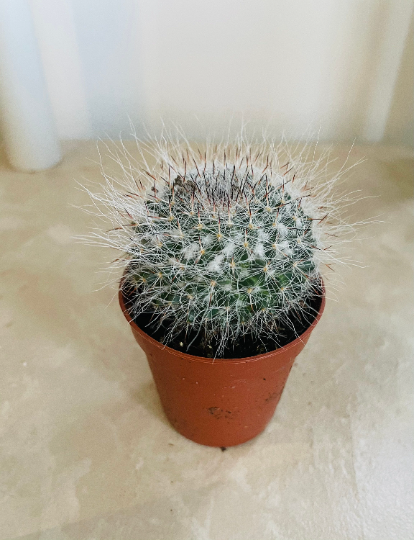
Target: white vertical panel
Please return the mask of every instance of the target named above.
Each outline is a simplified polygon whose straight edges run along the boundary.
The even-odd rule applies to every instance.
[[[138,124],[141,120],[141,111],[143,104],[141,84],[143,76],[141,64],[139,41],[140,37],[138,29],[139,3],[135,0],[71,0],[74,21],[76,29],[79,50],[81,54],[82,71],[88,105],[91,118],[93,136],[102,136],[119,137],[122,131],[129,129],[129,119]]]
[[[159,118],[172,119],[186,127],[190,136],[195,136],[205,128],[227,125],[232,115],[240,115],[260,126],[268,125],[276,134],[284,130],[292,137],[300,137],[309,126],[321,127],[321,137],[330,140],[381,140],[388,116],[413,0],[208,0],[50,0],[31,0],[36,12],[35,18],[53,104],[62,136],[119,136],[121,131],[127,132],[130,118],[138,128],[145,122],[156,125]]]
[[[368,104],[362,136],[365,140],[377,142],[383,139],[391,108],[393,95],[403,54],[405,42],[407,37],[413,12],[413,3],[409,0],[388,2],[385,6],[383,17],[384,23],[382,28],[378,30],[378,45],[376,49],[377,61],[368,99]],[[414,66],[410,66],[411,71]]]
[[[27,0],[0,0],[0,109],[5,146],[10,163],[16,168],[29,171],[35,171],[51,167],[59,162],[61,158],[59,141],[47,91],[33,27],[31,13]]]
[[[85,85],[82,68],[82,60],[78,45],[77,32],[74,24],[71,0],[29,0],[32,8],[33,15],[39,47],[46,75],[46,79],[56,120],[58,131],[61,138],[88,138],[92,135],[89,109],[86,98]]]
[[[392,144],[403,144],[412,148],[414,145],[414,44],[414,13],[411,18],[410,28],[408,33],[400,66],[396,85],[394,89],[392,103],[384,136],[385,141]]]
[[[153,62],[143,75],[150,85],[151,105],[160,115],[194,127],[193,117],[197,116],[202,124],[223,123],[236,111],[264,125],[268,123],[276,132],[284,129],[293,137],[301,136],[309,125],[322,127],[321,136],[326,139],[340,140],[365,139],[374,141],[382,138],[413,0],[341,0],[262,0],[241,2],[234,0],[153,0],[158,6],[157,24],[149,24],[153,48]]]

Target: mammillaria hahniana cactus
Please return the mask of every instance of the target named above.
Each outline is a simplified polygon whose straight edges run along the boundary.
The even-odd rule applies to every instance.
[[[126,266],[123,288],[135,291],[131,298],[130,312],[135,316],[144,313],[151,314],[151,325],[166,326],[165,343],[183,331],[214,346],[216,356],[220,356],[226,346],[232,346],[243,336],[250,336],[252,340],[272,339],[277,347],[281,325],[293,327],[291,319],[296,317],[311,321],[317,315],[309,300],[321,293],[321,264],[328,266],[336,259],[335,244],[344,228],[338,208],[338,197],[331,196],[333,184],[343,175],[343,169],[332,178],[324,178],[320,160],[314,161],[303,151],[295,158],[284,149],[268,142],[251,146],[241,138],[233,144],[209,145],[206,150],[195,149],[188,144],[164,140],[148,147],[157,163],[150,168],[142,152],[142,162],[134,162],[132,156],[124,149],[122,157],[116,156],[124,171],[120,178],[109,177],[103,170],[106,181],[104,194],[90,193],[96,205],[105,204],[103,214],[110,217],[113,228],[106,233],[97,235],[105,244],[120,250],[124,254],[116,263]],[[341,203],[349,200],[344,195]]]

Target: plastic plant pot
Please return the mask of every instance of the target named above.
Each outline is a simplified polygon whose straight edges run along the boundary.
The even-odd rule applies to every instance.
[[[227,447],[241,444],[259,435],[270,421],[276,409],[295,359],[305,347],[313,330],[321,318],[325,305],[325,291],[322,286],[323,292],[319,312],[310,326],[298,337],[287,345],[270,352],[251,357],[236,359],[214,359],[196,356],[179,351],[162,344],[151,337],[133,321],[125,305],[125,299],[120,287],[119,294],[120,305],[136,340],[146,355],[164,411],[171,424],[180,434],[199,444],[217,447]]]

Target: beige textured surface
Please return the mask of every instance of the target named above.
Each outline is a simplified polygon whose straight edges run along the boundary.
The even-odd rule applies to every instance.
[[[1,358],[0,397],[0,540],[20,537],[26,540],[352,540],[414,540],[413,295],[413,159],[408,150],[356,147],[353,158],[368,157],[351,178],[350,187],[363,187],[365,194],[382,195],[359,204],[357,218],[382,214],[386,223],[370,226],[364,233],[371,239],[355,246],[357,254],[370,268],[343,270],[344,285],[337,295],[338,301],[328,301],[326,311],[304,352],[298,357],[273,421],[258,439],[223,452],[192,443],[174,432],[165,420],[142,352],[137,346],[110,289],[94,291],[104,279],[97,272],[108,254],[72,241],[72,235],[85,233],[92,219],[71,206],[85,203],[85,194],[75,189],[75,178],[99,179],[94,143],[68,143],[64,162],[54,170],[34,175],[17,173],[0,164],[0,237],[1,245],[0,320]],[[341,163],[348,149],[338,148],[334,150]]]

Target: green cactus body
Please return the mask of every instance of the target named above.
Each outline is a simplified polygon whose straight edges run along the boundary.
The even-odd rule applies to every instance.
[[[239,352],[246,340],[260,344],[261,351],[285,343],[305,330],[317,314],[321,289],[321,268],[329,272],[331,291],[338,281],[333,265],[356,263],[340,253],[337,247],[354,237],[355,227],[364,223],[350,224],[342,217],[359,198],[337,188],[346,172],[345,163],[334,175],[329,173],[329,150],[320,152],[316,159],[316,147],[306,146],[291,150],[286,143],[276,144],[265,139],[253,144],[241,133],[234,143],[207,144],[204,151],[195,150],[180,136],[164,135],[147,143],[137,140],[140,156],[137,161],[121,142],[120,150],[108,147],[109,155],[120,167],[121,174],[110,175],[102,168],[105,181],[102,194],[87,190],[93,201],[92,213],[110,221],[112,226],[107,232],[91,233],[92,243],[107,246],[123,254],[112,262],[114,270],[124,269],[123,288],[129,299],[128,308],[133,318],[164,343],[187,350],[195,343],[199,355],[207,349],[218,357],[237,348]]]
[[[134,218],[129,227],[129,245],[127,251],[130,260],[126,281],[138,291],[134,306],[135,312],[151,312],[159,323],[166,319],[172,321],[171,334],[185,328],[217,336],[224,342],[237,339],[241,334],[277,333],[278,324],[285,315],[295,309],[303,310],[304,303],[315,287],[315,281],[319,279],[318,266],[314,256],[318,241],[314,234],[315,218],[305,213],[303,202],[311,193],[291,174],[286,174],[287,166],[276,173],[271,171],[268,166],[251,166],[245,158],[245,165],[214,161],[199,161],[193,169],[169,169],[169,177],[151,175],[155,182],[145,196],[145,201],[134,209],[130,202],[128,214]]]

